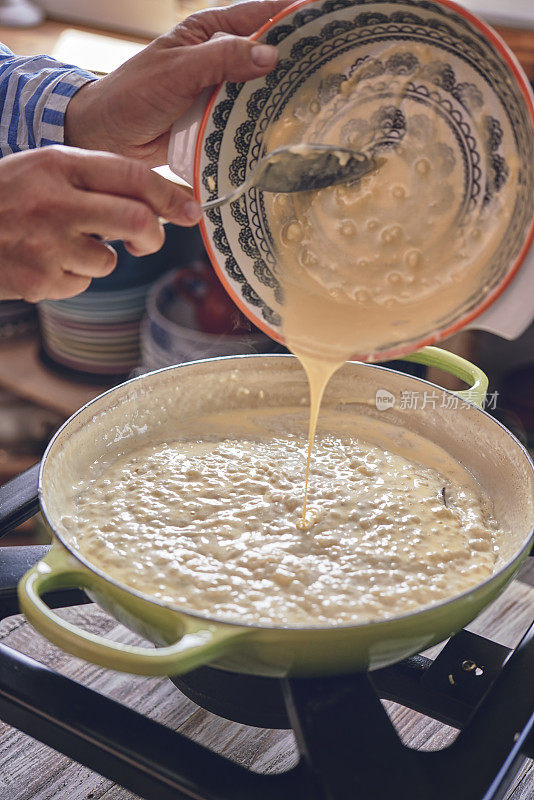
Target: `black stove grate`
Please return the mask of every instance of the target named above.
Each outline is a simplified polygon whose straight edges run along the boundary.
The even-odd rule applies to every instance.
[[[257,774],[122,705],[59,674],[28,657],[0,644],[0,719],[148,800],[349,800],[390,800],[501,800],[525,757],[534,755],[534,624],[513,652],[482,637],[463,631],[453,637],[435,661],[418,656],[374,673],[315,679],[289,679],[269,682],[272,694],[267,706],[277,718],[256,717],[254,723],[292,725],[302,757],[296,767],[277,775]],[[462,729],[452,746],[437,752],[415,752],[401,743],[379,698],[393,700]],[[249,703],[234,704],[231,685],[243,687],[245,679],[205,668],[174,680],[188,696],[224,716],[240,718]],[[44,548],[3,548],[0,581],[0,619],[17,612],[16,581],[43,554]],[[45,598],[54,608],[88,602],[82,592],[65,590]],[[248,688],[258,694],[253,678]],[[261,705],[254,714],[265,714]],[[228,681],[222,688],[221,675]]]

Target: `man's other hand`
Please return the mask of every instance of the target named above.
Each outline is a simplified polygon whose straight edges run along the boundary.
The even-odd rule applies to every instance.
[[[122,239],[130,252],[138,257],[160,250],[165,239],[160,217],[180,225],[191,226],[199,221],[200,208],[187,192],[161,177],[137,161],[109,153],[100,153],[55,146],[8,156],[0,160],[0,299],[22,299],[32,302],[70,297],[82,292],[88,287],[92,279],[109,275],[116,265],[116,253],[104,240]]]

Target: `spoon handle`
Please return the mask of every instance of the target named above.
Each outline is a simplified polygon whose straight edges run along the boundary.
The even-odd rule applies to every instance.
[[[204,212],[212,209],[217,208],[226,203],[229,202],[242,193],[244,187],[240,186],[229,194],[222,197],[219,197],[201,204],[201,208]]]
[[[237,187],[231,192],[221,197],[219,197],[201,204],[201,208],[204,212],[215,208],[232,201],[245,192],[257,179],[258,168],[256,168],[247,178],[244,182]]]

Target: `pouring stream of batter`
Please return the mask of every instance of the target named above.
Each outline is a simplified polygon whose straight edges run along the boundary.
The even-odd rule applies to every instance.
[[[321,398],[331,375],[347,360],[378,361],[382,352],[423,341],[485,284],[489,264],[508,224],[518,177],[517,165],[509,162],[502,187],[492,193],[491,186],[466,202],[468,175],[446,116],[431,103],[423,105],[411,96],[414,85],[426,84],[435,92],[437,63],[433,51],[424,45],[390,44],[379,57],[366,59],[354,69],[351,54],[340,56],[331,65],[332,75],[322,71],[288,102],[281,117],[272,124],[266,142],[267,151],[283,146],[324,142],[365,152],[379,159],[379,168],[355,183],[295,194],[264,194],[265,213],[274,240],[278,261],[276,275],[283,293],[282,328],[287,346],[300,360],[308,376],[310,388],[310,424],[305,488],[301,524],[306,527],[307,494],[312,450]],[[491,176],[490,116],[482,96],[463,97],[479,152],[487,156],[486,175]],[[392,58],[412,63],[409,73],[385,77],[383,66]],[[326,93],[323,87],[338,81],[336,91]],[[350,75],[339,83],[340,75]]]
[[[300,527],[304,529],[308,526],[313,525],[313,515],[310,520],[306,520],[307,508],[307,503],[311,458],[320,407],[324,392],[329,380],[337,369],[342,366],[343,362],[330,362],[315,359],[295,352],[307,374],[310,391],[310,412],[308,436],[308,444],[306,465],[304,497]]]

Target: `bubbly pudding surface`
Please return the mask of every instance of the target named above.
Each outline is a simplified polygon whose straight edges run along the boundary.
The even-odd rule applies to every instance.
[[[497,559],[499,528],[473,477],[440,449],[405,431],[394,435],[385,423],[380,437],[358,438],[332,414],[325,414],[316,442],[309,488],[307,526],[300,525],[304,480],[305,438],[266,412],[256,412],[253,424],[244,425],[240,434],[238,412],[223,413],[219,437],[211,419],[208,437],[198,437],[203,420],[196,422],[190,438],[145,445],[106,464],[94,462],[89,478],[76,486],[72,516],[62,520],[78,551],[104,573],[135,590],[171,604],[218,619],[277,627],[314,627],[363,623],[401,615],[452,597],[477,585],[493,573]],[[417,462],[429,447],[428,467]],[[306,423],[306,410],[299,410],[303,431]],[[354,430],[370,431],[363,419]]]

